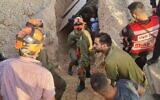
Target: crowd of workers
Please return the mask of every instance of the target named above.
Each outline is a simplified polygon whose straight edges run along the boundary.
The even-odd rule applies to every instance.
[[[153,5],[153,16],[148,16],[143,4],[140,2],[134,2],[128,6],[130,12],[135,21],[129,24],[121,30],[120,36],[122,39],[123,48],[121,49],[117,47],[112,44],[112,39],[108,33],[100,32],[99,31],[95,33],[91,30],[89,35],[89,33],[83,25],[85,25],[85,23],[81,17],[76,17],[73,22],[74,30],[68,37],[69,53],[71,60],[69,65],[68,74],[73,75],[72,66],[78,66],[79,84],[76,90],[78,93],[85,89],[85,79],[90,77],[90,58],[91,54],[96,53],[102,53],[106,57],[102,61],[104,60],[104,65],[106,70],[106,76],[101,73],[96,73],[91,76],[91,85],[94,90],[106,98],[106,100],[139,100],[141,95],[143,97],[148,82],[145,74],[143,70],[145,65],[154,63],[158,61],[159,53],[159,40],[160,38],[158,33],[160,32],[160,19],[156,10]],[[147,55],[152,52],[153,50],[153,57],[147,61]],[[94,34],[92,41],[91,40],[92,34]],[[153,1],[150,3],[154,5]],[[93,21],[92,17],[90,21]],[[94,43],[93,45],[92,47],[92,43]],[[94,28],[97,29],[99,28]]]
[[[150,0],[153,8],[153,16],[149,17],[146,13],[144,6],[141,2],[134,2],[129,5],[128,8],[135,21],[129,24],[122,30],[120,35],[122,39],[123,48],[119,48],[115,46],[112,42],[111,36],[107,33],[99,32],[98,18],[90,18],[91,26],[90,25],[91,31],[88,31],[85,23],[82,17],[77,17],[73,19],[73,31],[68,36],[68,41],[70,61],[68,69],[68,74],[73,75],[72,67],[77,65],[77,73],[79,77],[79,84],[75,91],[79,93],[85,89],[85,82],[86,78],[91,78],[90,82],[92,89],[101,95],[107,100],[140,100],[141,96],[144,96],[146,88],[148,84],[146,76],[143,70],[145,64],[152,64],[157,62],[160,55],[160,20],[159,16],[160,10],[160,3],[156,7],[156,0]],[[55,89],[54,80],[52,74],[47,70],[43,67],[40,61],[36,60],[43,46],[45,35],[43,31],[43,24],[42,20],[38,19],[30,19],[26,24],[26,25],[16,36],[16,46],[15,46],[19,53],[19,57],[13,58],[6,58],[0,55],[0,59],[5,61],[0,62],[0,100],[55,100]],[[91,75],[90,71],[91,67],[90,60],[90,56],[96,53],[101,53],[106,57],[102,60],[105,64],[104,63],[106,74],[101,73],[94,73]],[[147,55],[153,51],[153,56],[147,61]]]

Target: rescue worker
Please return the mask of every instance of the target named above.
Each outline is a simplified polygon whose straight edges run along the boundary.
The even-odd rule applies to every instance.
[[[90,33],[86,30],[85,29],[85,24],[83,20],[83,18],[78,17],[74,19],[74,29],[76,29],[76,34],[78,34],[80,36],[78,41],[77,43],[77,47],[79,51],[80,56],[79,59],[78,71],[79,79],[80,81],[78,86],[76,90],[78,92],[80,92],[85,89],[85,81],[86,77],[89,78],[90,76],[90,57],[89,57],[91,50],[92,52],[93,46],[93,45]]]
[[[152,7],[153,14],[158,14],[156,15],[160,16],[160,0],[159,1],[157,6],[156,0],[150,0],[150,5],[151,3]]]
[[[48,43],[48,41],[43,40],[44,49],[40,51],[42,52],[39,53],[39,57],[38,55],[37,60],[38,60],[43,64],[41,65],[46,67],[44,68],[46,68],[51,72],[53,76],[56,80],[54,84],[55,84],[56,90],[55,88],[56,93],[55,97],[57,100],[61,99],[62,96],[66,88],[66,84],[64,80],[56,73],[54,69],[58,67],[58,64],[54,64],[56,63],[50,61],[47,53],[48,52],[46,47],[45,49],[45,46],[47,46],[51,43]],[[33,29],[32,31],[36,30],[35,29],[40,31],[41,33],[42,31],[43,37],[46,37],[46,35],[43,31],[43,21],[40,19],[34,19],[32,18],[31,20],[30,18],[26,24],[27,27],[31,27]]]
[[[77,43],[80,37],[78,33],[76,32],[78,31],[76,27],[75,26],[73,32],[72,32],[68,35],[68,39],[67,43],[68,41],[69,50],[69,54],[71,61],[69,64],[68,70],[68,74],[71,75],[73,75],[73,72],[72,67],[75,66],[73,65],[78,66],[78,62],[80,55],[80,54],[77,50]]]
[[[160,25],[159,22],[159,18],[158,16],[154,16],[148,17],[148,15],[146,13],[144,6],[141,2],[134,2],[128,6],[129,11],[130,9],[131,14],[135,20],[135,22],[131,23],[130,23],[122,30],[121,35],[123,38],[123,50],[127,52],[134,58],[135,58],[135,61],[142,70],[147,61],[147,54],[153,50],[155,44],[156,36],[157,36]]]
[[[112,41],[110,36],[106,33],[98,33],[100,34],[95,37],[94,46],[95,50],[98,52],[100,52],[105,55],[104,61],[104,65],[106,70],[107,77],[112,80],[112,84],[114,87],[114,83],[120,79],[125,79],[130,80],[136,83],[145,87],[146,85],[146,78],[144,73],[137,65],[133,59],[129,54],[122,50],[112,45]]]
[[[16,36],[16,48],[19,52],[19,57],[8,59],[0,63],[0,92],[1,90],[0,94],[3,100],[55,100],[55,90],[54,81],[52,75],[48,70],[43,67],[42,66],[40,61],[36,60],[37,56],[38,58],[39,53],[43,47],[43,34],[38,30],[36,28],[34,32],[33,32],[31,27],[24,27]],[[47,85],[46,83],[47,81]]]

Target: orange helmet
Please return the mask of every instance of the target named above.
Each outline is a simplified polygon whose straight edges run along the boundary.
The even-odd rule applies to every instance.
[[[34,27],[43,27],[43,21],[40,19],[29,19],[29,20],[26,24],[26,26],[30,25]]]
[[[84,25],[85,21],[84,23],[83,18],[79,17],[76,17],[74,20],[74,29],[80,29],[78,30],[84,29],[85,23]]]
[[[40,30],[29,27],[26,27],[22,29],[16,36],[16,49],[24,49],[29,51],[33,53],[37,53],[40,52],[41,48],[42,50],[43,44],[42,42],[43,38],[43,34]]]

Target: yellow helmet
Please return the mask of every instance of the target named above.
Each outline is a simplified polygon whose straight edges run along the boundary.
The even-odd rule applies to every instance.
[[[43,34],[40,30],[32,28],[33,27],[26,27],[22,29],[16,36],[16,44],[15,48],[20,50],[25,49],[25,51],[26,51],[31,54],[38,53],[39,53],[43,46],[43,42],[42,44],[43,38]]]

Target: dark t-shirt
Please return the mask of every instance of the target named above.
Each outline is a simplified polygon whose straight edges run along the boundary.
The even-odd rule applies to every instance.
[[[140,100],[140,98],[137,91],[138,87],[138,85],[130,81],[124,79],[120,79],[122,80],[117,81],[116,85],[117,89],[117,91],[116,95],[115,100]]]

